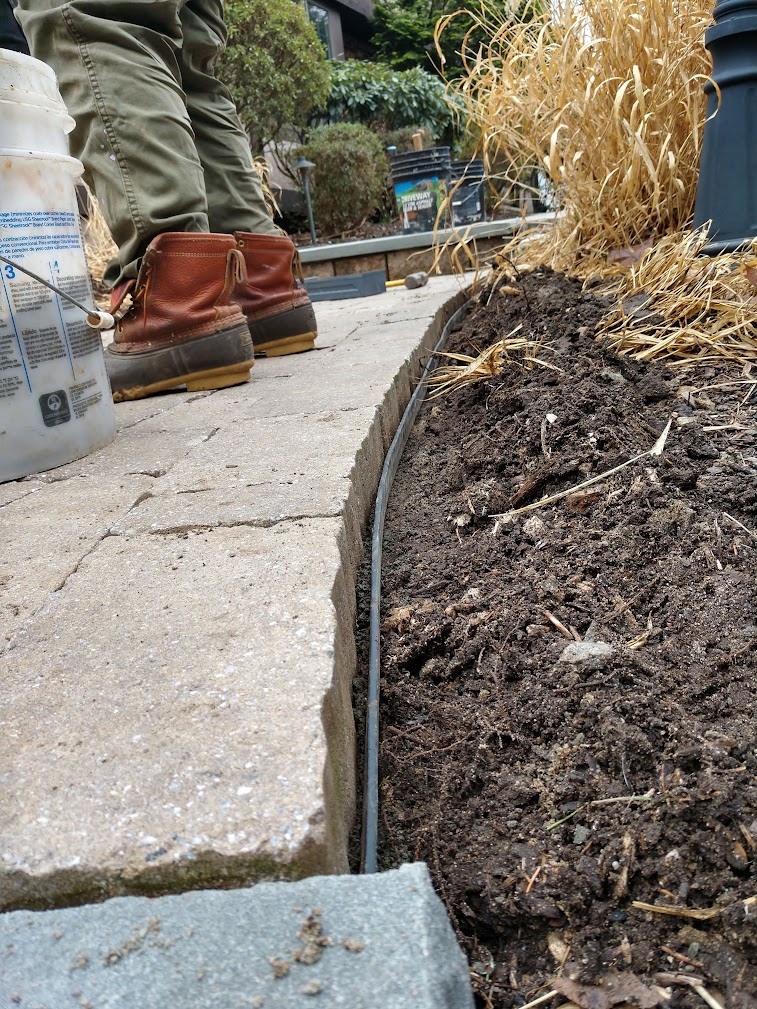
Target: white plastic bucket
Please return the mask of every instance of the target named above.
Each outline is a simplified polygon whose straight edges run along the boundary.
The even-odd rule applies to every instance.
[[[99,333],[88,326],[85,313],[13,267],[0,262],[0,482],[46,470],[84,456],[115,438],[115,416]],[[0,49],[0,253],[24,265],[89,307],[94,304],[79,220],[74,184],[84,171],[80,162],[68,156],[67,135],[74,125],[63,104],[52,69],[31,57]]]

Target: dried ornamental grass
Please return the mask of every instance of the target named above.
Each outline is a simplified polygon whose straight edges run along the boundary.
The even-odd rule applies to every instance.
[[[467,75],[455,87],[453,96],[483,135],[483,154],[487,161],[506,159],[512,167],[506,178],[514,185],[526,167],[541,168],[564,212],[539,249],[539,261],[562,271],[590,273],[604,264],[608,252],[684,226],[693,211],[705,110],[703,87],[711,66],[702,40],[713,10],[709,0],[583,0],[582,4],[563,3],[546,12],[532,5],[526,19],[495,25],[485,13],[469,15],[476,26],[493,33],[489,44],[466,62]],[[451,18],[446,18],[437,26],[440,33]]]
[[[701,0],[591,0],[553,5],[547,13],[534,1],[523,21],[496,24],[483,6],[480,14],[465,13],[492,41],[466,62],[466,76],[456,85],[451,99],[463,106],[482,137],[482,154],[488,163],[510,162],[509,182],[514,185],[525,168],[538,166],[551,187],[561,212],[550,232],[515,236],[495,265],[495,280],[511,272],[511,262],[550,266],[575,277],[605,279],[621,300],[599,331],[619,353],[681,362],[725,357],[747,362],[757,359],[757,262],[754,251],[708,259],[701,254],[706,242],[704,232],[688,231],[695,201],[706,105],[703,88],[711,68],[703,33],[711,22],[712,4]],[[439,22],[438,33],[462,11]]]
[[[273,216],[280,213],[280,208],[278,202],[270,185],[270,177],[272,173],[271,165],[264,158],[256,158],[253,162],[258,175],[260,179],[262,191],[269,213]]]
[[[108,264],[117,256],[117,248],[100,209],[99,203],[92,192],[88,189],[89,203],[89,217],[83,224],[83,230],[85,253],[90,273],[96,288],[102,289],[103,274]]]

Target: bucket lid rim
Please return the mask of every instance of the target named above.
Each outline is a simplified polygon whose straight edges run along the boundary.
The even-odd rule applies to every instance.
[[[24,91],[20,89],[1,89],[0,94],[0,103],[17,106],[32,108],[37,108],[55,115],[69,119],[74,122],[62,100],[57,101],[33,91]]]
[[[67,167],[75,170],[81,175],[84,170],[83,165],[79,160],[67,155],[41,151],[36,151],[20,148],[0,148],[0,158],[10,157],[30,159],[36,159],[48,161],[55,161],[61,163]]]
[[[55,73],[52,67],[42,61],[23,53],[19,53],[13,50],[4,49],[0,49],[0,63],[4,62],[12,64],[17,63],[23,66],[33,64],[36,70],[56,82],[57,87],[57,81]]]

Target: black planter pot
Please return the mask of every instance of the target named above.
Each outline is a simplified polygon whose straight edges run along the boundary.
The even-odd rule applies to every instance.
[[[713,78],[722,93],[719,110],[717,93],[712,84],[705,85],[708,117],[718,112],[705,126],[693,225],[698,227],[711,220],[710,239],[705,251],[710,254],[734,250],[757,237],[757,0],[721,0],[714,8],[715,24],[706,32],[705,43],[713,58]]]

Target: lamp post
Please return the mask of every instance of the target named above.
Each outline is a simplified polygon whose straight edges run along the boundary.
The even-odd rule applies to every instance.
[[[732,251],[757,237],[757,126],[755,99],[757,91],[757,0],[719,0],[714,9],[715,24],[706,31],[705,44],[713,58],[712,81],[705,85],[708,121],[705,126],[693,226],[699,227],[711,220],[710,240],[704,251],[712,255],[722,251]]]
[[[317,245],[317,239],[313,216],[309,182],[309,173],[316,165],[302,156],[294,162],[293,167],[299,174],[304,190],[305,197],[312,243],[313,245]]]

